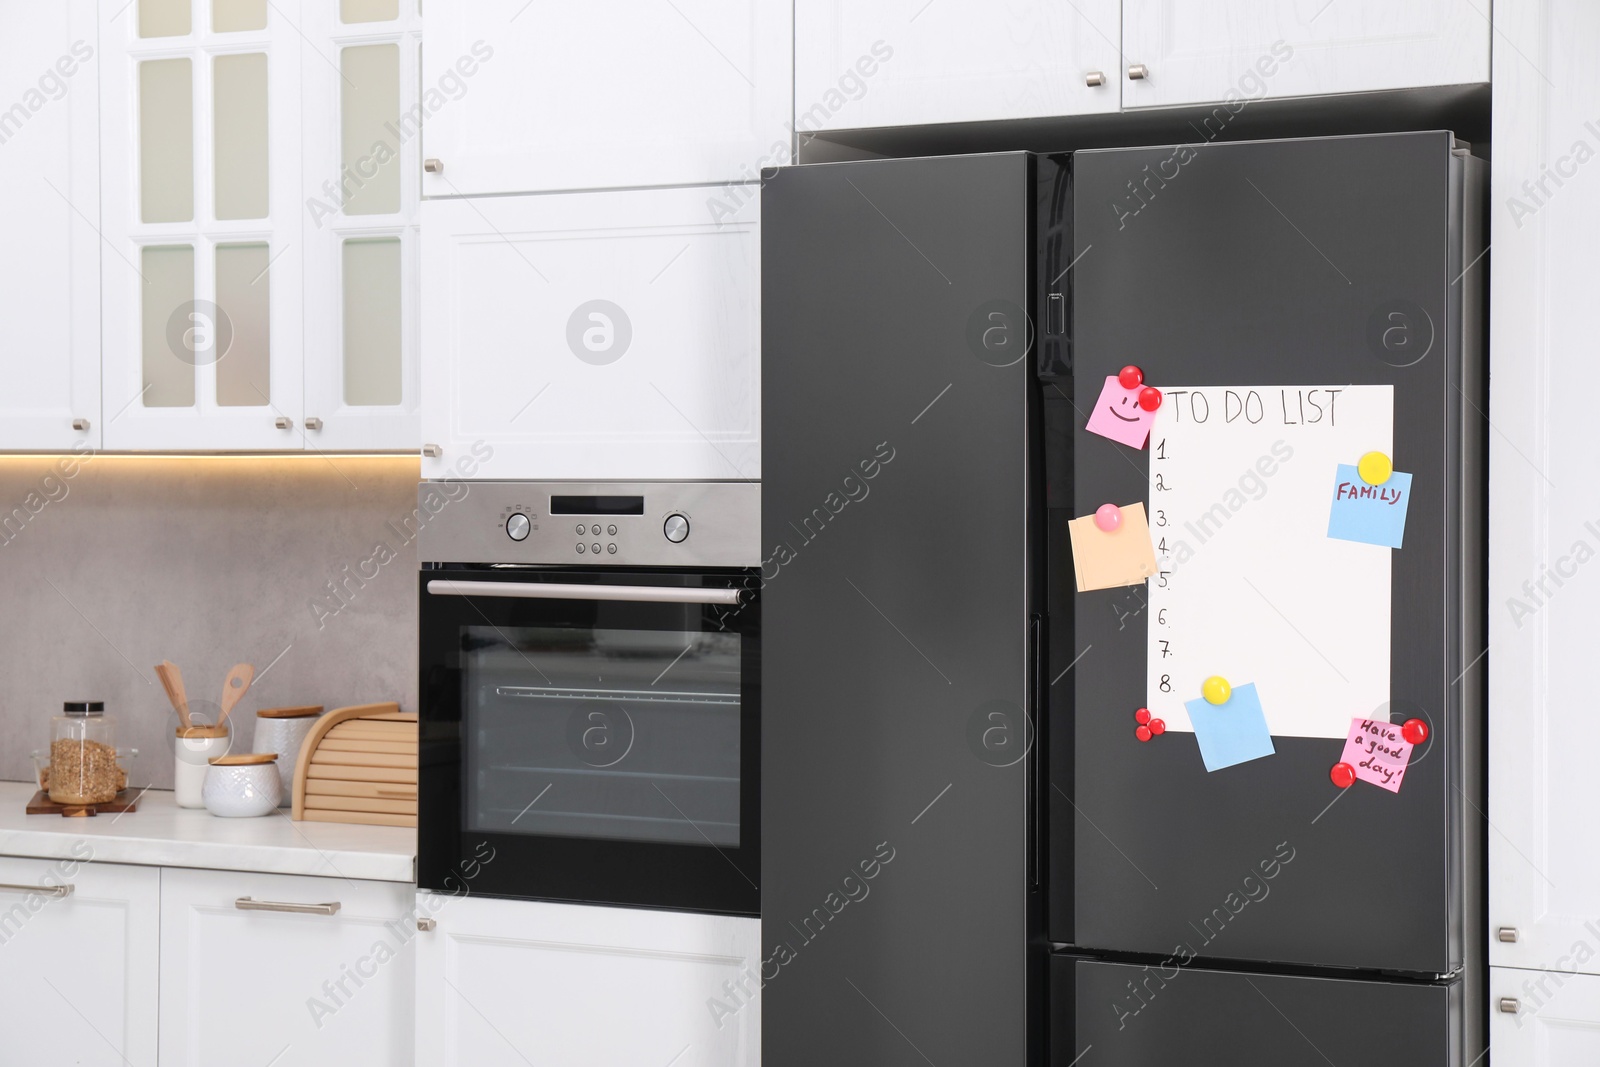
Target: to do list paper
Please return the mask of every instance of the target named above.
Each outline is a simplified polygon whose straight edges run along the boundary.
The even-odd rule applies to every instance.
[[[1370,386],[1168,387],[1149,437],[1149,512],[1159,571],[1148,581],[1147,707],[1173,731],[1193,731],[1184,703],[1199,695],[1201,682],[1210,675],[1256,682],[1271,735],[1346,739],[1352,718],[1371,715],[1390,700],[1391,558],[1371,547],[1328,537],[1329,486],[1338,467],[1374,450],[1393,455],[1393,387]]]

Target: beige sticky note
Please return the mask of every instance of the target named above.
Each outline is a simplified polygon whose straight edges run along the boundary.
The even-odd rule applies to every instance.
[[[1097,526],[1093,515],[1070,520],[1068,526],[1079,592],[1141,584],[1158,570],[1144,503],[1119,506],[1122,522],[1116,530],[1107,533]]]

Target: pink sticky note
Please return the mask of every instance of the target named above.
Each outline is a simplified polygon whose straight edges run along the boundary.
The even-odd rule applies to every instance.
[[[1356,777],[1394,793],[1398,793],[1413,749],[1413,745],[1403,738],[1401,725],[1379,720],[1354,718],[1340,760],[1353,768]]]
[[[1156,412],[1144,410],[1138,403],[1139,394],[1143,386],[1131,390],[1123,388],[1117,376],[1108,376],[1094,408],[1089,415],[1086,430],[1136,449],[1144,449]]]

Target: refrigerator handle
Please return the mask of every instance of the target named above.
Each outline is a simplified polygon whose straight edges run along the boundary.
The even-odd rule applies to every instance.
[[[1042,803],[1041,781],[1045,772],[1041,733],[1047,716],[1044,702],[1048,691],[1042,680],[1047,672],[1046,651],[1046,615],[1034,614],[1030,619],[1028,701],[1027,718],[1032,724],[1032,737],[1026,753],[1026,809],[1030,823],[1027,844],[1027,883],[1031,891],[1040,886],[1040,859],[1044,845],[1044,809]]]

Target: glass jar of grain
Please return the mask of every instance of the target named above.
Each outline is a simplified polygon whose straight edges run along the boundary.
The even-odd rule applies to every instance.
[[[49,784],[49,799],[55,803],[78,805],[101,804],[111,802],[126,785],[126,774],[118,762],[114,720],[104,714],[104,702],[96,701],[65,702],[62,713],[52,719]]]

